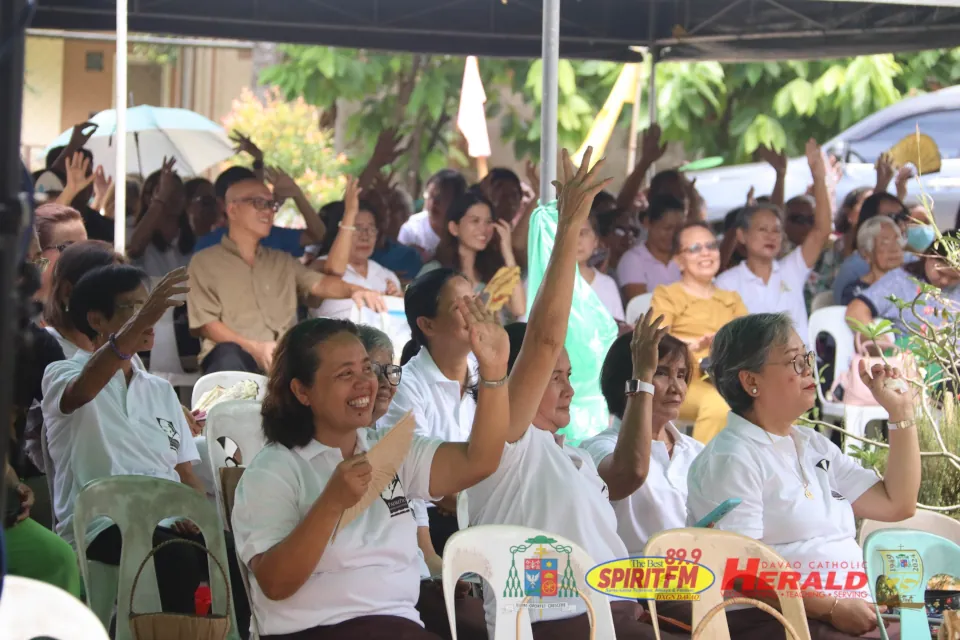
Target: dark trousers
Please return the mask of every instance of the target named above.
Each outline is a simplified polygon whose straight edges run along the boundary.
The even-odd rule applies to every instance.
[[[635,602],[611,602],[611,608],[617,640],[655,640],[656,635],[652,625],[638,621],[639,607]],[[588,640],[590,636],[590,624],[588,614],[585,613],[572,618],[532,623],[533,640]],[[661,640],[678,640],[686,635],[674,635],[664,632],[661,627]],[[739,640],[739,635],[730,636]]]
[[[334,625],[320,626],[289,634],[267,635],[260,636],[264,640],[440,640],[439,636],[426,630],[418,624],[408,619],[395,616],[362,616]]]
[[[240,371],[261,374],[261,370],[253,356],[244,350],[236,343],[219,343],[206,355],[201,364],[203,374],[225,371]]]
[[[429,508],[428,511],[430,535],[434,549],[438,555],[442,556],[445,545],[448,539],[459,530],[459,528],[456,515],[445,515],[437,508]]]
[[[155,569],[162,608],[163,612],[195,614],[195,592],[202,581],[210,583],[207,554],[191,546],[183,544],[173,544],[155,554]],[[232,534],[225,531],[232,601],[240,634],[244,639],[249,635],[250,609],[237,560]],[[115,525],[100,533],[87,548],[87,558],[109,565],[119,566],[122,546],[121,530]],[[203,536],[182,535],[166,527],[158,527],[155,531],[153,541],[154,547],[171,539],[188,539],[204,545]]]
[[[427,630],[439,636],[444,640],[452,640],[441,582],[433,580],[423,580],[421,583],[420,598],[416,607]],[[455,600],[455,615],[458,638],[462,640],[488,640],[483,603],[483,599],[467,595],[462,597],[458,594]]]

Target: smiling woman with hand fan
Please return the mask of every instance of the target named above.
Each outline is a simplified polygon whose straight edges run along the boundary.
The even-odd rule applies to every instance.
[[[472,350],[478,359],[480,380],[475,427],[468,443],[446,443],[413,435],[413,419],[408,417],[386,432],[370,429],[378,387],[377,376],[352,322],[325,318],[310,320],[291,329],[280,341],[262,411],[267,445],[248,467],[238,486],[232,520],[239,557],[251,570],[251,600],[263,638],[344,640],[363,636],[366,640],[436,640],[438,636],[424,630],[415,606],[420,594],[420,574],[417,558],[416,523],[410,513],[408,499],[434,500],[472,486],[497,470],[511,416],[505,380],[510,346],[505,332],[476,298],[463,297],[456,304],[469,332]]]

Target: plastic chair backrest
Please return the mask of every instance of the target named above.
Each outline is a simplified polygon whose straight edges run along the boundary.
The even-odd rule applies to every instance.
[[[469,509],[466,491],[461,491],[457,497],[457,514],[458,529],[463,530],[469,527]]]
[[[942,514],[926,510],[918,509],[915,515],[903,521],[891,523],[871,520],[864,520],[861,526],[859,542],[862,547],[866,539],[872,532],[887,529],[908,529],[927,532],[940,536],[960,545],[960,522]]]
[[[633,297],[628,303],[625,313],[625,321],[627,324],[634,325],[640,317],[650,309],[653,293],[649,292]]]
[[[229,521],[222,509],[222,499],[219,492],[220,478],[220,468],[226,466],[226,454],[217,439],[226,438],[234,442],[241,453],[244,464],[249,464],[252,460],[266,444],[262,429],[261,406],[260,402],[249,400],[232,400],[222,402],[214,406],[207,415],[204,430],[204,434],[208,454],[207,458],[209,467],[207,471],[217,490],[216,504],[225,525],[229,525]]]
[[[47,437],[46,424],[42,424],[40,434],[41,448],[45,474],[47,484],[51,510],[51,528],[55,531],[58,522],[56,512],[56,497],[55,492],[56,482],[55,467],[49,452]]]
[[[239,482],[245,470],[245,467],[232,467],[223,469],[221,473],[217,473],[215,480],[219,506],[224,517],[224,521],[229,525],[232,514],[232,507],[234,503],[234,495]],[[252,602],[252,592],[250,587],[247,564],[239,562],[240,571],[243,584],[248,600]],[[251,609],[250,627],[250,640],[259,640],[259,629],[255,614],[255,610]],[[225,489],[222,472],[227,472],[233,476],[229,479]]]
[[[70,594],[55,586],[29,578],[9,575],[4,578],[3,596],[0,600],[0,636],[6,640],[32,640],[39,637],[61,640],[108,640],[109,636],[105,628],[89,608]]]
[[[119,527],[123,541],[120,561],[117,606],[116,640],[133,640],[129,622],[130,608],[130,590],[139,565],[153,547],[154,531],[162,520],[172,517],[186,517],[199,527],[207,548],[224,567],[228,566],[225,538],[217,512],[204,495],[182,483],[144,476],[114,476],[93,480],[82,489],[76,500],[74,510],[74,533],[81,570],[87,594],[103,586],[91,583],[85,541],[88,525],[98,516],[106,516]],[[137,613],[158,612],[161,608],[153,563],[147,563],[137,587],[134,604]],[[226,611],[226,590],[231,586],[221,584],[221,580],[212,577],[210,584],[212,595],[212,612]],[[230,638],[239,638],[235,616],[232,611]],[[210,576],[219,576],[219,569],[208,559]]]
[[[826,307],[833,306],[833,291],[825,291],[817,294],[812,298],[810,308],[811,313]]]
[[[758,560],[757,572],[761,571],[760,566],[776,567],[783,566],[786,562],[776,551],[759,541],[732,532],[703,528],[685,528],[662,531],[648,540],[644,552],[645,557],[666,557],[668,550],[685,549],[687,560],[693,561],[696,549],[700,551],[698,563],[714,572],[715,581],[708,589],[700,594],[700,600],[693,601],[691,627],[695,629],[707,612],[724,600],[722,577],[728,558],[740,558],[740,569],[745,569],[750,561]],[[781,612],[803,639],[810,640],[810,633],[802,599],[792,596],[789,589],[779,589],[779,585],[772,585],[779,598]],[[717,615],[707,626],[703,637],[713,640],[730,640],[730,633],[725,616]],[[652,599],[648,604],[652,618],[656,620],[656,603]]]
[[[846,322],[846,306],[829,306],[812,312],[809,319],[808,328],[808,345],[811,349],[815,347],[817,337],[822,333],[827,333],[833,338],[835,345],[835,354],[834,361],[826,364],[831,368],[834,380],[837,374],[848,369],[854,352],[854,334]],[[817,391],[820,402],[826,402],[821,386],[817,384]],[[821,373],[818,368],[817,372],[818,380]]]
[[[187,373],[183,370],[177,346],[174,324],[174,308],[167,309],[161,318],[154,326],[154,345],[151,352],[149,369],[151,373],[168,381],[174,386],[188,386],[195,383],[199,375],[192,373]]]
[[[960,577],[960,546],[943,537],[924,531],[905,529],[881,529],[868,535],[863,546],[868,585],[875,601],[877,600],[877,580],[880,575],[886,575],[889,584],[893,581],[902,602],[924,604],[927,582],[933,575],[942,574]],[[929,636],[929,626],[925,607],[900,607],[900,637],[906,639],[921,638]],[[886,640],[888,635],[881,625],[881,637]]]
[[[196,407],[203,395],[218,386],[228,389],[238,383],[248,380],[252,380],[257,383],[259,390],[256,400],[262,401],[266,394],[268,380],[266,376],[247,372],[223,371],[208,374],[199,378],[193,388],[191,400],[191,408]]]
[[[442,578],[445,602],[453,640],[457,640],[455,612],[455,590],[458,579],[465,573],[474,573],[485,579],[488,587],[495,589],[497,604],[496,630],[493,640],[522,640],[532,638],[528,609],[520,605],[526,597],[523,591],[525,559],[538,557],[536,552],[544,550],[558,558],[558,573],[563,576],[568,569],[573,572],[574,587],[587,597],[595,616],[596,638],[616,638],[608,597],[587,586],[585,574],[597,564],[582,548],[565,538],[530,528],[507,525],[481,525],[459,531],[449,538],[444,549]],[[517,634],[518,617],[520,617],[521,634]],[[561,582],[561,590],[567,583],[565,577]],[[505,596],[507,588],[515,595]]]

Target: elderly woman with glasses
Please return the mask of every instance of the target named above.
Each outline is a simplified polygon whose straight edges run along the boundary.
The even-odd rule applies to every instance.
[[[325,274],[342,277],[345,282],[388,295],[400,295],[400,279],[395,273],[370,259],[376,248],[379,230],[381,223],[379,214],[371,203],[359,200],[359,188],[353,180],[348,186],[344,200],[327,204],[320,212],[329,231],[319,249],[319,257],[312,267]],[[310,311],[312,316],[349,319],[359,310],[352,300],[326,299],[317,308]],[[362,309],[357,320],[362,323],[379,324],[379,315],[369,309]]]
[[[726,501],[739,498],[740,503],[716,527],[759,540],[773,548],[790,566],[790,570],[779,574],[773,587],[802,592],[812,638],[826,640],[868,637],[881,624],[870,601],[861,549],[856,540],[855,517],[894,523],[914,515],[921,476],[919,447],[915,424],[913,394],[896,368],[877,364],[869,372],[863,364],[859,373],[878,404],[890,414],[889,459],[884,479],[841,452],[828,438],[795,422],[815,405],[817,381],[813,371],[814,352],[808,352],[787,314],[756,314],[735,320],[718,331],[711,350],[712,373],[717,389],[731,407],[727,427],[695,458],[688,476],[688,523],[695,522]],[[766,639],[783,633],[777,621],[753,608],[727,612],[731,635],[739,640]],[[735,580],[724,589],[751,590],[750,597],[771,598],[772,591]],[[887,634],[898,639],[900,634],[893,624]]]
[[[681,281],[656,288],[650,305],[655,314],[664,316],[663,325],[670,327],[670,334],[685,342],[693,357],[694,369],[679,416],[681,420],[694,420],[693,438],[705,444],[723,428],[729,408],[712,384],[704,379],[699,363],[706,358],[715,333],[729,321],[747,314],[747,310],[738,292],[720,290],[713,282],[720,268],[720,253],[718,241],[707,225],[698,221],[682,226],[674,240],[673,259],[681,270]]]
[[[904,261],[904,249],[906,240],[898,225],[892,218],[884,216],[870,218],[858,231],[856,240],[860,255],[868,263],[870,271],[845,287],[841,294],[841,305],[848,305],[885,274],[901,266]]]

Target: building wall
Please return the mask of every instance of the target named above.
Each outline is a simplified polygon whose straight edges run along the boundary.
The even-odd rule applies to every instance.
[[[61,133],[62,109],[61,95],[64,70],[64,41],[58,38],[31,38],[26,39],[25,76],[23,96],[21,138],[24,159],[33,167],[42,161],[42,152],[48,143]]]
[[[64,54],[62,90],[62,105],[60,129],[62,131],[88,119],[100,111],[113,108],[115,43],[78,40],[64,40]],[[88,60],[97,55],[102,56],[102,69],[88,68]]]

